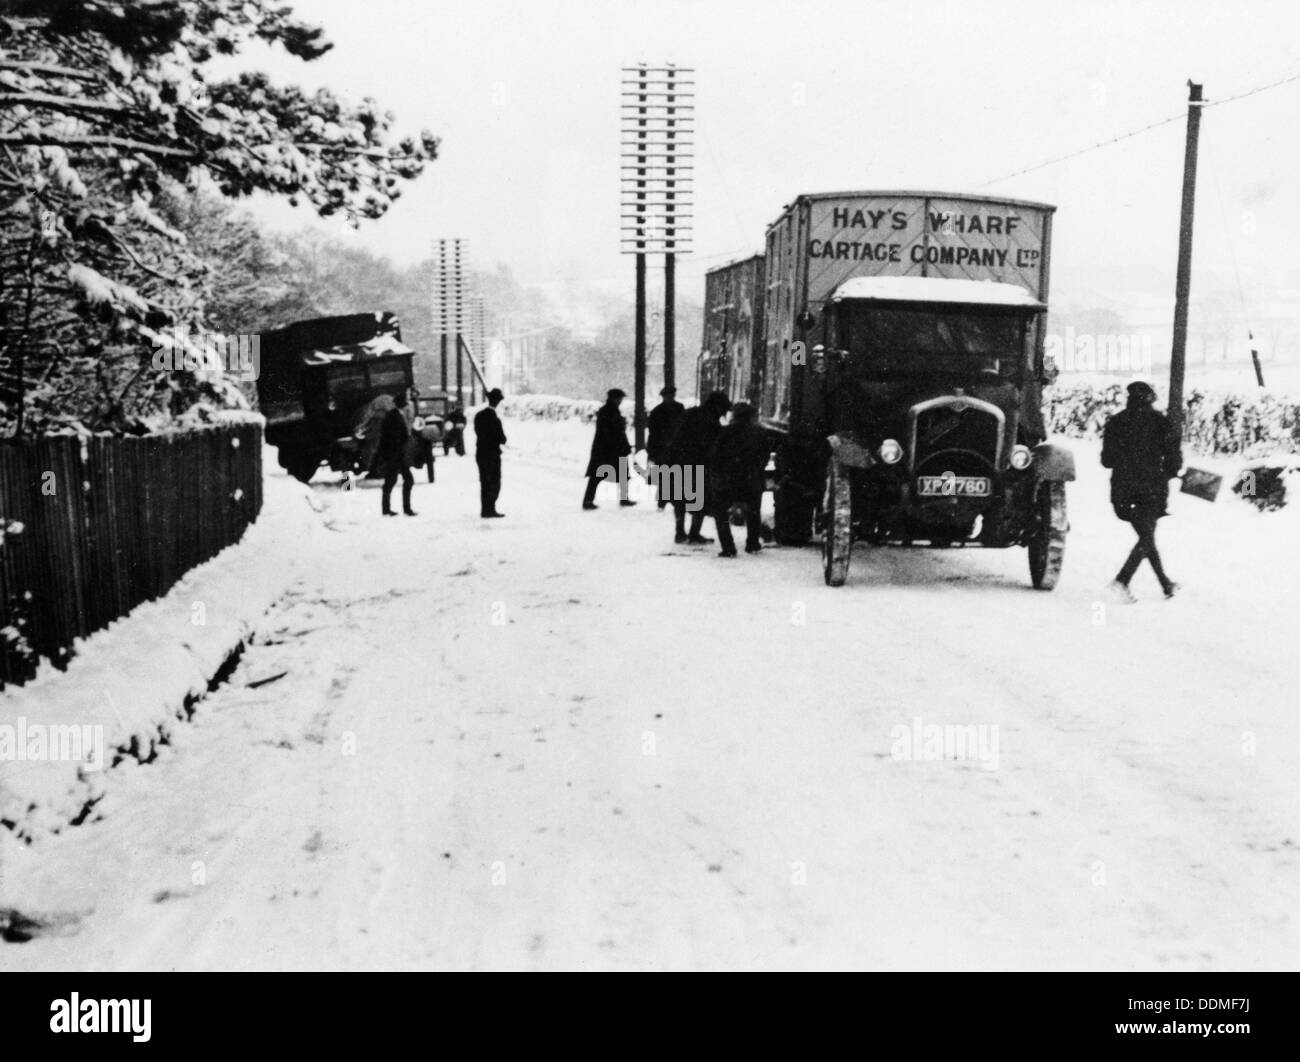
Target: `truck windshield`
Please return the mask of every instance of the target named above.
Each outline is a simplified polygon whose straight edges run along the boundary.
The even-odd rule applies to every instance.
[[[1026,314],[967,310],[907,309],[845,305],[840,308],[838,345],[849,350],[854,367],[867,374],[954,373],[989,373],[1013,379],[1018,373],[1026,351],[1026,330],[1030,319]]]

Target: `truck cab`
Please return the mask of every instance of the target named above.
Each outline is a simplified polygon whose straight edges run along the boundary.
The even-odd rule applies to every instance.
[[[1073,478],[1068,456],[1043,442],[1039,395],[1043,369],[1035,353],[1046,307],[1019,285],[992,281],[915,277],[856,277],[843,282],[826,302],[819,332],[821,339],[811,350],[803,416],[823,432],[830,450],[821,516],[827,581],[835,585],[847,571],[848,548],[854,540],[909,545],[1032,545],[1053,523],[1052,507],[1064,508],[1064,496],[1042,491],[1042,477]],[[1031,549],[1031,574],[1037,587],[1056,578],[1060,548],[1039,566]]]

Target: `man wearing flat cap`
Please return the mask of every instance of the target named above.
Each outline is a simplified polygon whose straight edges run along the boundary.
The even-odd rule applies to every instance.
[[[626,433],[626,421],[618,409],[626,393],[617,387],[608,391],[606,401],[596,414],[594,437],[586,473],[588,481],[583,500],[583,510],[596,510],[595,495],[601,480],[618,479],[622,506],[636,505],[628,497],[628,473],[626,457],[632,452]]]
[[[664,463],[668,448],[685,408],[682,404],[675,399],[676,389],[670,386],[664,386],[659,393],[663,401],[648,413],[646,451],[652,474],[654,466]],[[658,503],[660,510],[667,506],[669,499],[661,497]]]
[[[1165,572],[1155,541],[1156,522],[1166,514],[1169,479],[1176,477],[1182,466],[1182,456],[1178,437],[1166,416],[1154,410],[1155,391],[1148,383],[1137,381],[1129,385],[1126,408],[1109,419],[1105,425],[1101,461],[1104,467],[1112,469],[1111,500],[1116,515],[1133,526],[1139,539],[1111,585],[1126,603],[1136,600],[1128,585],[1143,559],[1148,560],[1167,598],[1172,598],[1179,587]]]

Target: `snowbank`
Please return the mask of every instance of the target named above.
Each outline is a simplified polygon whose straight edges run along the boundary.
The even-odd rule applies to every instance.
[[[603,403],[596,400],[571,399],[563,396],[539,394],[515,396],[504,399],[498,410],[502,416],[522,421],[529,420],[563,421],[572,419],[590,421]]]
[[[257,620],[285,589],[290,557],[300,551],[309,537],[322,531],[312,494],[305,486],[280,474],[266,477],[263,512],[241,541],[189,572],[161,599],[144,604],[77,645],[75,657],[65,672],[46,663],[33,681],[0,694],[0,723],[10,738],[56,727],[84,727],[85,745],[102,742],[102,770],[87,746],[77,758],[56,759],[52,747],[38,759],[17,759],[17,749],[0,751],[0,823],[24,839],[77,822],[102,795],[113,763],[128,758],[150,761],[157,745],[167,743],[173,721],[186,719],[225,663],[241,647]]]

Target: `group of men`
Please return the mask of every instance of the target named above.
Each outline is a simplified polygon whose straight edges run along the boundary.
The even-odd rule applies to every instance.
[[[379,427],[379,441],[373,467],[375,472],[383,475],[381,498],[383,516],[397,516],[391,505],[392,491],[399,477],[402,481],[402,505],[405,516],[417,516],[411,505],[414,478],[411,469],[412,426],[408,418],[409,395],[404,391],[393,397],[393,406],[384,416]],[[475,456],[480,482],[481,519],[497,519],[505,517],[495,509],[501,486],[501,448],[508,442],[496,409],[504,397],[500,389],[494,388],[487,393],[488,405],[475,415],[476,451]],[[454,446],[459,454],[464,454],[463,429],[466,419],[458,404],[448,415],[449,428],[444,440],[446,453]]]
[[[761,503],[771,445],[764,430],[757,423],[753,406],[744,402],[733,404],[723,392],[713,391],[699,405],[687,410],[676,398],[673,386],[660,390],[662,401],[647,417],[647,457],[651,467],[643,473],[659,486],[659,508],[673,507],[677,544],[707,545],[715,541],[702,534],[704,519],[711,515],[715,520],[721,558],[738,556],[729,518],[734,507],[740,507],[746,523],[745,552],[754,554],[762,549]],[[618,409],[626,393],[617,388],[609,390],[606,401],[598,412],[582,509],[594,510],[596,490],[602,480],[613,478],[619,483],[622,506],[637,504],[628,498],[631,447],[626,435],[626,421]],[[690,498],[684,488],[689,482],[697,485]],[[732,420],[724,426],[722,420],[730,411]],[[690,511],[689,530],[685,518]]]
[[[667,386],[660,390],[661,402],[648,416],[647,457],[652,468],[639,472],[659,485],[659,508],[673,507],[676,544],[703,546],[715,541],[701,534],[706,516],[713,516],[722,558],[738,556],[731,526],[731,512],[738,507],[745,517],[747,554],[762,550],[761,505],[771,444],[748,402],[732,403],[724,392],[715,391],[690,410],[677,401],[675,388]],[[1178,439],[1166,417],[1154,410],[1155,391],[1143,381],[1130,384],[1126,409],[1107,420],[1101,462],[1112,471],[1111,500],[1116,515],[1134,527],[1138,539],[1112,584],[1124,601],[1134,600],[1129,584],[1143,560],[1148,561],[1167,598],[1175,595],[1179,586],[1166,574],[1155,541],[1156,522],[1166,514],[1169,480],[1177,476],[1183,461]],[[582,508],[594,511],[598,484],[611,478],[619,484],[621,507],[637,504],[628,497],[632,450],[620,406],[626,392],[614,387],[597,413]],[[407,418],[408,394],[400,392],[381,422],[375,468],[383,474],[382,513],[392,517],[391,492],[401,477],[403,513],[416,516],[410,502],[414,483],[409,457],[412,430]],[[487,392],[488,405],[475,415],[476,456],[480,482],[481,519],[502,519],[496,507],[501,485],[501,448],[508,442],[496,408],[504,398],[500,388]],[[463,413],[452,425],[458,429],[464,422]]]
[[[738,555],[730,525],[731,511],[738,506],[746,521],[746,553],[760,552],[762,539],[761,504],[771,446],[766,433],[756,422],[754,408],[747,402],[732,403],[723,392],[712,392],[697,406],[687,410],[675,397],[675,387],[660,390],[662,401],[648,416],[647,456],[651,466],[646,477],[660,486],[659,507],[673,506],[676,544],[706,545],[714,541],[701,533],[706,515],[713,515],[723,558]],[[1180,587],[1166,574],[1155,540],[1156,522],[1167,513],[1169,480],[1179,474],[1183,460],[1178,438],[1167,417],[1153,409],[1156,393],[1149,384],[1139,381],[1129,385],[1126,409],[1107,420],[1101,462],[1112,471],[1111,500],[1117,517],[1132,525],[1138,539],[1111,585],[1123,601],[1135,601],[1129,583],[1144,560],[1149,563],[1167,599],[1174,597]],[[597,416],[583,509],[595,509],[596,488],[613,472],[620,485],[623,506],[636,504],[627,498],[630,446],[619,406],[626,393],[617,388],[611,390]],[[687,526],[688,501],[680,487],[690,479],[682,473],[686,468],[702,471],[701,489]],[[676,471],[675,475],[655,476],[656,467]],[[724,427],[721,420],[730,411],[732,420]],[[675,488],[665,493],[665,482]]]

